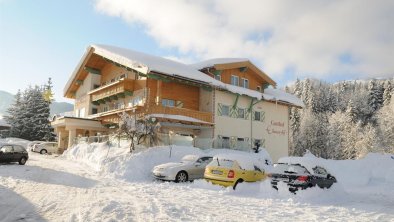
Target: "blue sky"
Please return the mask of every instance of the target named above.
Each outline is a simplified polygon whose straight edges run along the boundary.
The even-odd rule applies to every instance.
[[[118,0],[37,0],[33,1],[21,0],[0,0],[0,89],[13,93],[30,85],[46,83],[48,76],[53,78],[55,97],[57,101],[68,101],[63,98],[63,88],[88,45],[96,43],[113,45],[179,60],[187,63],[215,57],[246,57],[250,59],[282,86],[293,81],[297,78],[312,77],[330,81],[350,79],[394,76],[394,31],[392,27],[394,23],[394,5],[392,1],[378,1],[370,5],[364,1],[351,0],[345,1],[329,1],[317,0],[312,3],[307,1],[261,1],[247,0],[249,7],[240,7],[240,2],[233,0],[224,1],[214,0],[189,1],[185,0],[160,1],[148,0],[143,1],[133,0],[126,1]]]
[[[160,48],[151,38],[143,33],[137,25],[130,25],[117,18],[110,17],[96,12],[92,1],[69,0],[65,1],[52,1],[37,0],[33,1],[5,1],[0,3],[0,27],[1,31],[0,40],[0,62],[1,70],[0,90],[16,93],[18,89],[23,89],[30,85],[45,83],[50,76],[53,80],[56,101],[65,101],[62,94],[64,86],[88,45],[94,43],[102,43],[120,46],[159,55],[165,55],[165,51]]]

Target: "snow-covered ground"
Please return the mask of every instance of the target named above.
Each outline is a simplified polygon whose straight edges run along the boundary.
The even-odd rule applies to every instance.
[[[270,187],[269,181],[249,184],[243,183],[235,190],[212,185],[202,180],[181,184],[154,181],[149,174],[154,165],[170,161],[179,161],[184,154],[197,154],[203,151],[190,147],[173,147],[170,154],[170,147],[156,147],[130,155],[127,148],[108,147],[104,144],[78,145],[61,156],[30,153],[30,158],[24,167],[14,164],[0,165],[0,221],[205,221],[281,221],[285,220],[304,221],[394,221],[394,182],[391,177],[394,163],[391,155],[370,155],[365,160],[355,161],[338,161],[322,160],[309,156],[309,161],[326,161],[326,165],[333,166],[329,171],[340,181],[327,191],[317,188],[301,191],[295,195],[288,192],[282,184],[279,193]],[[358,176],[368,177],[353,183],[353,187],[347,187],[349,182],[340,183],[344,177],[357,179]],[[384,169],[385,173],[375,173],[374,169]],[[219,154],[221,150],[214,150],[211,154]],[[364,169],[366,173],[356,172]]]

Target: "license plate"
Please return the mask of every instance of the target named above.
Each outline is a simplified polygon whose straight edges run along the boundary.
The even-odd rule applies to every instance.
[[[212,170],[212,174],[222,175],[222,171],[216,170]]]

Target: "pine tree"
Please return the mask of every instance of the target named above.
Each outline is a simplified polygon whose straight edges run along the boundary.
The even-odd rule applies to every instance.
[[[379,109],[382,106],[383,102],[383,88],[380,83],[374,79],[370,81],[368,85],[369,92],[369,96],[368,100],[369,102],[369,106],[375,111]]]
[[[5,120],[11,125],[11,130],[10,128],[9,135],[11,137],[17,137],[17,138],[21,137],[22,131],[24,126],[21,118],[22,116],[22,112],[24,104],[22,101],[22,94],[20,90],[19,89],[17,93],[15,96],[15,101],[7,110],[8,115],[5,116]]]
[[[387,80],[385,83],[384,88],[383,99],[383,103],[384,105],[388,105],[390,102],[391,98],[393,94],[393,87],[390,80]]]
[[[45,101],[43,94],[45,87],[39,87],[37,86],[33,87],[29,86],[23,93],[18,92],[16,96],[16,100],[9,110],[10,115],[6,117],[9,122],[11,126],[11,131],[10,136],[17,137],[24,139],[31,140],[42,140],[49,141],[54,140],[55,136],[52,128],[49,121],[50,110],[49,105],[50,101]]]

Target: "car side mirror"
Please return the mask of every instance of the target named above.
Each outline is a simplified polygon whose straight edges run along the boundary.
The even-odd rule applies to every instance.
[[[195,165],[196,167],[201,165],[201,162],[196,162]]]
[[[330,179],[332,177],[331,174],[327,174],[327,179]]]

